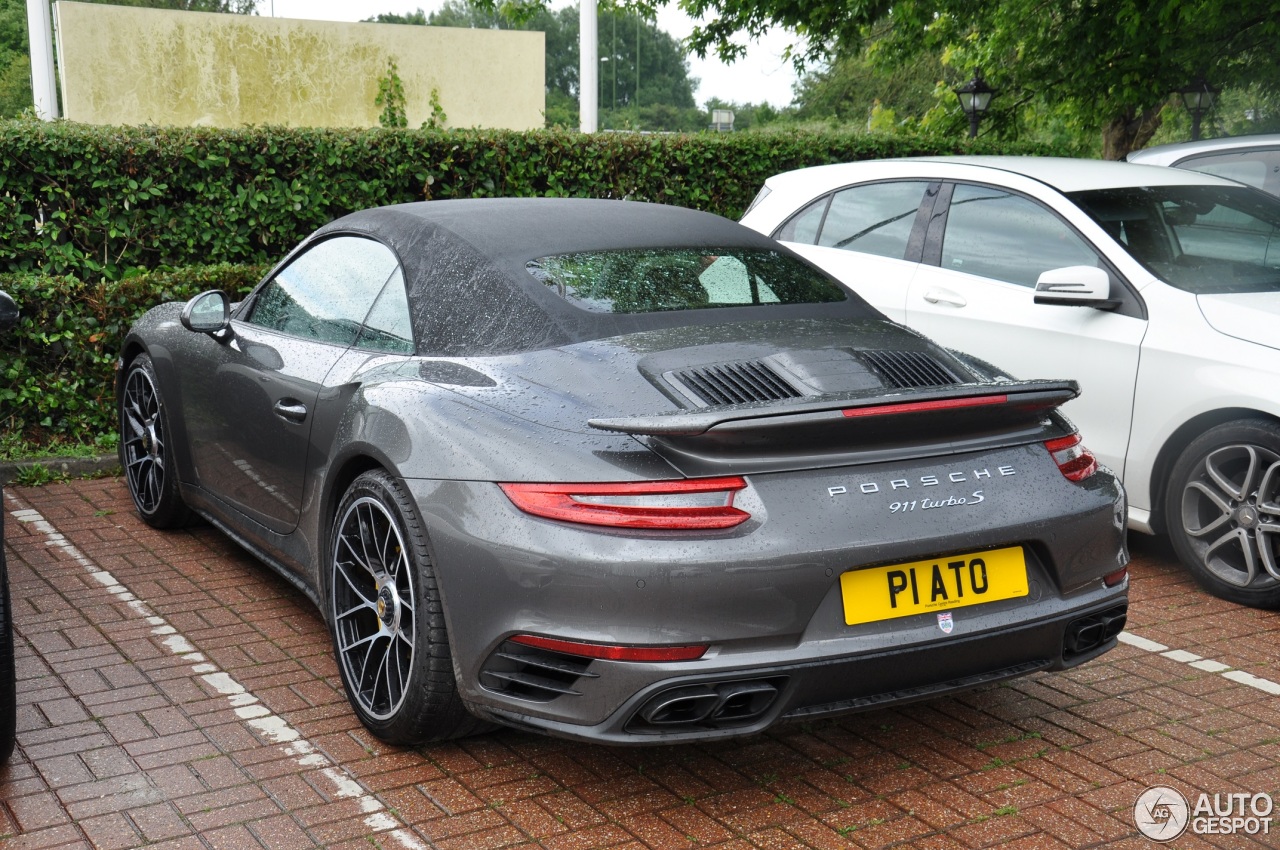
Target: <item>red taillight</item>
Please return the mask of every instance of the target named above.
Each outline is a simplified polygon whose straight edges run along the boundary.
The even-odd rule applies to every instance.
[[[1124,581],[1127,576],[1128,569],[1127,566],[1102,577],[1106,588],[1113,587]]]
[[[662,662],[695,660],[702,657],[708,649],[708,645],[638,646],[595,644],[522,634],[508,639],[515,643],[576,656],[608,660],[638,662]]]
[[[1082,481],[1095,473],[1098,467],[1096,459],[1092,453],[1081,444],[1081,437],[1077,432],[1068,436],[1045,441],[1044,445],[1065,477],[1074,482]]]
[[[885,404],[866,407],[843,409],[843,415],[850,418],[857,417],[925,412],[1002,404],[1008,403],[1007,395],[990,395],[965,398],[947,399],[891,404]]]
[[[500,485],[512,502],[523,511],[537,516],[577,523],[625,528],[698,530],[731,528],[745,521],[751,515],[733,506],[734,494],[747,486],[741,476],[669,481],[592,484],[542,484],[508,483]]]

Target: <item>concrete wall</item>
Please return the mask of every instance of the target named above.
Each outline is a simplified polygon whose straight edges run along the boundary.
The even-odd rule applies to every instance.
[[[405,92],[408,123],[414,129],[431,117],[430,96],[435,87],[449,127],[528,129],[544,126],[544,38],[543,33],[356,23],[339,23],[174,11],[58,1],[55,12],[64,113],[69,120],[99,124],[141,124],[233,127],[247,125],[377,127],[380,108],[374,103],[389,57],[395,59]]]

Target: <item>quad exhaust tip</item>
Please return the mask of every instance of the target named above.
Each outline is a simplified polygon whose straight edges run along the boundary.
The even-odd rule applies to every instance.
[[[633,731],[659,731],[693,726],[728,727],[744,725],[763,716],[775,702],[783,680],[754,680],[748,681],[683,686],[665,691],[650,699],[633,717],[627,726]]]
[[[1064,638],[1064,657],[1070,658],[1095,651],[1113,639],[1124,629],[1127,619],[1127,606],[1118,606],[1102,612],[1072,621],[1067,625]]]

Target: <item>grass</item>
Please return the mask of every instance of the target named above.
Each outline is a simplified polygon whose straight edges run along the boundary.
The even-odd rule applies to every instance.
[[[8,462],[26,460],[39,460],[53,458],[89,458],[116,453],[118,437],[115,432],[100,435],[90,442],[72,441],[56,439],[46,443],[36,443],[22,438],[15,434],[0,433],[0,462]]]

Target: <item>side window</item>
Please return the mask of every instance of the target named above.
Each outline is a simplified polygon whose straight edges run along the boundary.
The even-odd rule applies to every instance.
[[[247,321],[252,324],[300,338],[342,345],[355,343],[365,317],[398,267],[395,256],[388,248],[373,240],[350,236],[339,236],[318,243],[296,258],[263,287],[256,297]]]
[[[1178,167],[1194,170],[1238,181],[1275,194],[1280,194],[1280,150],[1258,149],[1236,152],[1224,152],[1185,159],[1178,163]]]
[[[357,347],[411,355],[415,350],[407,296],[402,271],[398,266],[386,283],[365,320],[364,325],[356,342]]]
[[[996,188],[962,184],[955,187],[947,216],[940,265],[944,268],[1033,288],[1040,274],[1051,269],[1080,265],[1101,267],[1102,263],[1091,247],[1065,222],[1037,202]]]
[[[817,244],[898,259],[905,258],[910,235],[928,183],[903,181],[860,185],[843,190],[834,195]]]
[[[810,245],[815,244],[822,221],[830,196],[826,195],[816,200],[794,215],[780,228],[773,234],[773,238],[780,241],[791,242]]]

